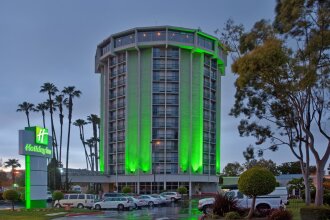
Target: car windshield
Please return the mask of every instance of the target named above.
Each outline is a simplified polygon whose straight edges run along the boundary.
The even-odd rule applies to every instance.
[[[156,198],[160,198],[160,196],[158,195],[151,195],[151,197]]]

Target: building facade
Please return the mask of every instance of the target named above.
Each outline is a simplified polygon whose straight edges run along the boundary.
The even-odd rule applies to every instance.
[[[129,186],[137,193],[144,193],[157,192],[165,190],[175,190],[182,185],[187,187],[192,194],[201,191],[213,191],[217,188],[218,178],[220,171],[220,124],[221,80],[226,64],[226,54],[220,41],[216,38],[198,30],[168,26],[135,28],[112,35],[98,45],[95,58],[95,71],[100,74],[101,82],[101,116],[100,167],[101,171],[110,176],[110,188],[119,190],[124,186]]]

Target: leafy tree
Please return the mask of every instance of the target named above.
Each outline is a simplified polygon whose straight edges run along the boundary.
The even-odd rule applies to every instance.
[[[250,219],[252,218],[254,210],[256,198],[258,196],[265,195],[271,193],[275,188],[276,184],[276,180],[273,174],[267,169],[260,167],[253,167],[242,173],[238,181],[238,189],[243,193],[248,196],[252,198],[252,202],[248,217]]]
[[[68,109],[68,134],[67,143],[66,162],[65,180],[66,190],[69,190],[68,170],[69,154],[70,143],[71,125],[72,116],[73,106],[73,100],[75,97],[79,98],[81,94],[81,91],[77,90],[76,90],[74,86],[68,86],[70,87],[65,87],[62,91],[63,94],[68,97],[65,100],[65,104]]]
[[[254,151],[254,147],[251,145],[250,145],[245,149],[247,150],[243,152],[243,155],[246,161],[248,162],[253,159],[255,159]]]
[[[131,187],[127,186],[126,186],[122,188],[122,193],[123,193],[127,194],[132,192],[132,191]]]
[[[43,123],[43,127],[46,128],[45,121],[45,111],[48,110],[48,106],[47,103],[43,102],[43,103],[36,104],[38,105],[34,107],[36,108],[33,108],[33,111],[37,112],[41,112],[42,113]]]
[[[48,187],[52,190],[56,190],[61,188],[61,173],[59,169],[59,161],[58,161],[54,158],[52,158],[49,163],[47,168],[48,170]]]
[[[42,85],[40,91],[42,93],[47,93],[48,95],[48,108],[50,112],[51,120],[51,127],[52,139],[53,153],[53,157],[58,159],[58,152],[57,145],[55,128],[54,126],[53,113],[55,109],[54,100],[52,99],[56,94],[58,91],[57,87],[52,83],[47,82]]]
[[[229,163],[225,166],[223,170],[223,174],[226,176],[239,176],[244,170],[244,168],[237,162],[233,162],[235,163]]]
[[[14,201],[17,201],[19,197],[18,193],[14,190],[8,189],[10,190],[6,190],[3,194],[3,198],[6,200],[11,201],[12,207],[12,211],[14,211]]]
[[[330,67],[329,46],[330,2],[319,0],[278,0],[275,10],[276,14],[274,24],[264,20],[256,22],[250,32],[245,33],[242,25],[234,35],[229,32],[225,33],[224,40],[235,41],[236,48],[228,46],[230,50],[236,54],[232,67],[232,71],[237,74],[235,102],[231,114],[236,117],[244,115],[244,119],[240,122],[239,129],[240,135],[245,136],[251,135],[257,138],[256,144],[260,145],[269,140],[271,143],[271,147],[288,146],[300,163],[305,182],[308,182],[309,170],[309,153],[311,152],[316,162],[316,194],[315,205],[322,205],[323,187],[322,183],[325,165],[330,155],[330,134],[326,127],[329,121],[330,109],[330,96],[329,89]],[[316,149],[315,136],[321,135],[327,142],[326,146],[320,151]],[[231,28],[229,23],[229,30],[236,30]],[[310,203],[307,196],[306,203]]]
[[[188,194],[187,193],[188,191],[186,187],[184,186],[180,186],[179,188],[178,186],[177,192],[182,195]]]
[[[302,173],[301,168],[300,161],[297,161],[293,162],[287,162],[283,163],[277,167],[277,168],[281,174],[300,174]],[[314,173],[316,169],[316,167],[314,166],[309,166],[309,173]],[[304,168],[306,165],[307,164],[304,164]]]
[[[8,159],[4,164],[6,165],[4,165],[6,168],[11,167],[12,183],[13,185],[15,182],[15,170],[17,167],[21,167],[21,164],[20,164],[18,159]]]
[[[64,194],[60,191],[54,191],[52,195],[52,199],[56,202],[56,201],[60,202],[58,201],[64,198]]]
[[[26,115],[28,123],[28,127],[30,127],[30,123],[29,114],[31,110],[32,112],[34,105],[34,104],[27,102],[23,102],[23,103],[18,105],[18,109],[15,111],[20,112],[24,112]]]
[[[7,185],[9,180],[8,176],[7,178],[7,173],[1,170],[0,171],[0,187],[3,186]]]
[[[243,164],[243,165],[246,170],[256,166],[263,167],[267,169],[275,175],[279,175],[279,172],[277,168],[276,163],[271,160],[267,160],[262,158],[262,159],[259,160],[253,159]]]
[[[86,148],[86,143],[84,135],[84,125],[87,125],[87,122],[85,120],[81,119],[77,119],[73,124],[74,125],[78,127],[79,127],[80,139],[83,145],[83,147],[84,149],[86,162],[87,170],[89,169],[89,165],[91,165],[91,162],[90,162],[88,154]]]

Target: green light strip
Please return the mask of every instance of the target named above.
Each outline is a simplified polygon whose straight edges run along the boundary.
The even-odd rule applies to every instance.
[[[104,96],[104,76],[105,78],[104,74],[101,74],[100,81],[100,88],[101,88],[100,92],[101,96],[100,105],[100,133],[99,135],[100,139],[99,152],[99,156],[100,172],[103,174],[105,170],[104,155],[104,124],[106,120],[104,120],[104,101],[105,103]]]
[[[191,133],[192,141],[191,162],[192,172],[197,173],[201,173],[203,169],[203,79],[203,69],[204,55],[200,53],[193,53],[193,65],[192,86],[191,90],[192,94],[192,134]]]
[[[127,86],[127,107],[126,111],[127,111],[126,121],[127,121],[125,141],[126,146],[125,153],[125,170],[126,174],[134,173],[137,171],[139,162],[138,147],[139,149],[138,132],[139,127],[138,124],[138,100],[137,95],[139,94],[138,87],[138,53],[135,51],[128,51]]]
[[[190,137],[191,139],[190,130],[190,110],[191,106],[190,99],[190,57],[191,53],[189,50],[181,49],[180,58],[180,94],[179,92],[180,98],[180,116],[179,149],[179,164],[181,172],[187,172],[189,167],[189,153],[188,155],[190,144]]]
[[[217,82],[216,101],[216,173],[219,174],[221,173],[221,165],[220,167],[221,159],[221,76],[222,75],[218,74],[216,84]]]
[[[31,207],[31,199],[30,195],[31,191],[30,172],[31,172],[30,155],[26,155],[25,158],[25,195],[26,205],[26,209],[30,209]]]
[[[141,108],[140,115],[140,148],[139,157],[140,159],[139,166],[142,171],[146,173],[151,171],[152,163],[151,147],[150,141],[152,140],[151,131],[151,93],[152,95],[151,87],[151,83],[152,76],[151,67],[152,51],[150,47],[149,49],[145,49],[141,50],[141,69],[140,73],[141,75],[140,80],[141,78],[140,85],[141,85],[140,90],[140,110]]]

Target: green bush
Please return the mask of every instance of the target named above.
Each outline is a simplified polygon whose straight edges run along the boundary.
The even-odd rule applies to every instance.
[[[276,181],[275,177],[272,172],[265,168],[264,168],[256,166],[247,170],[241,174],[239,179],[238,182],[238,189],[244,194],[250,197],[255,201],[255,200],[257,196],[266,195],[270,193],[274,190],[276,185]],[[249,213],[248,218],[251,218],[253,214],[254,208],[252,205]]]
[[[4,199],[10,201],[11,201],[12,205],[12,210],[14,210],[14,201],[17,201],[19,197],[18,193],[16,192],[18,191],[12,190],[6,190],[3,194]]]
[[[186,187],[182,186],[180,186],[177,190],[178,193],[182,195],[187,194],[188,191]]]
[[[302,207],[300,210],[300,214],[301,220],[328,220],[330,215],[330,208],[328,207],[317,207],[312,206],[308,207]]]
[[[126,186],[122,188],[122,193],[123,193],[127,194],[132,192],[132,189],[128,186]]]
[[[240,219],[241,218],[238,212],[237,212],[231,211],[233,212],[229,212],[225,214],[225,219]]]
[[[323,203],[329,205],[330,205],[330,193],[326,193],[325,195],[324,193],[324,198],[322,199],[324,199]]]
[[[215,197],[215,201],[213,205],[213,213],[219,216],[226,216],[226,213],[239,211],[238,202],[238,200],[237,199],[226,195],[220,194],[219,194]]]
[[[56,201],[60,200],[64,198],[64,196],[63,192],[59,191],[54,191],[52,195],[52,199],[55,201]]]
[[[268,219],[271,220],[292,220],[293,218],[293,216],[291,212],[287,210],[276,210],[272,212]]]

